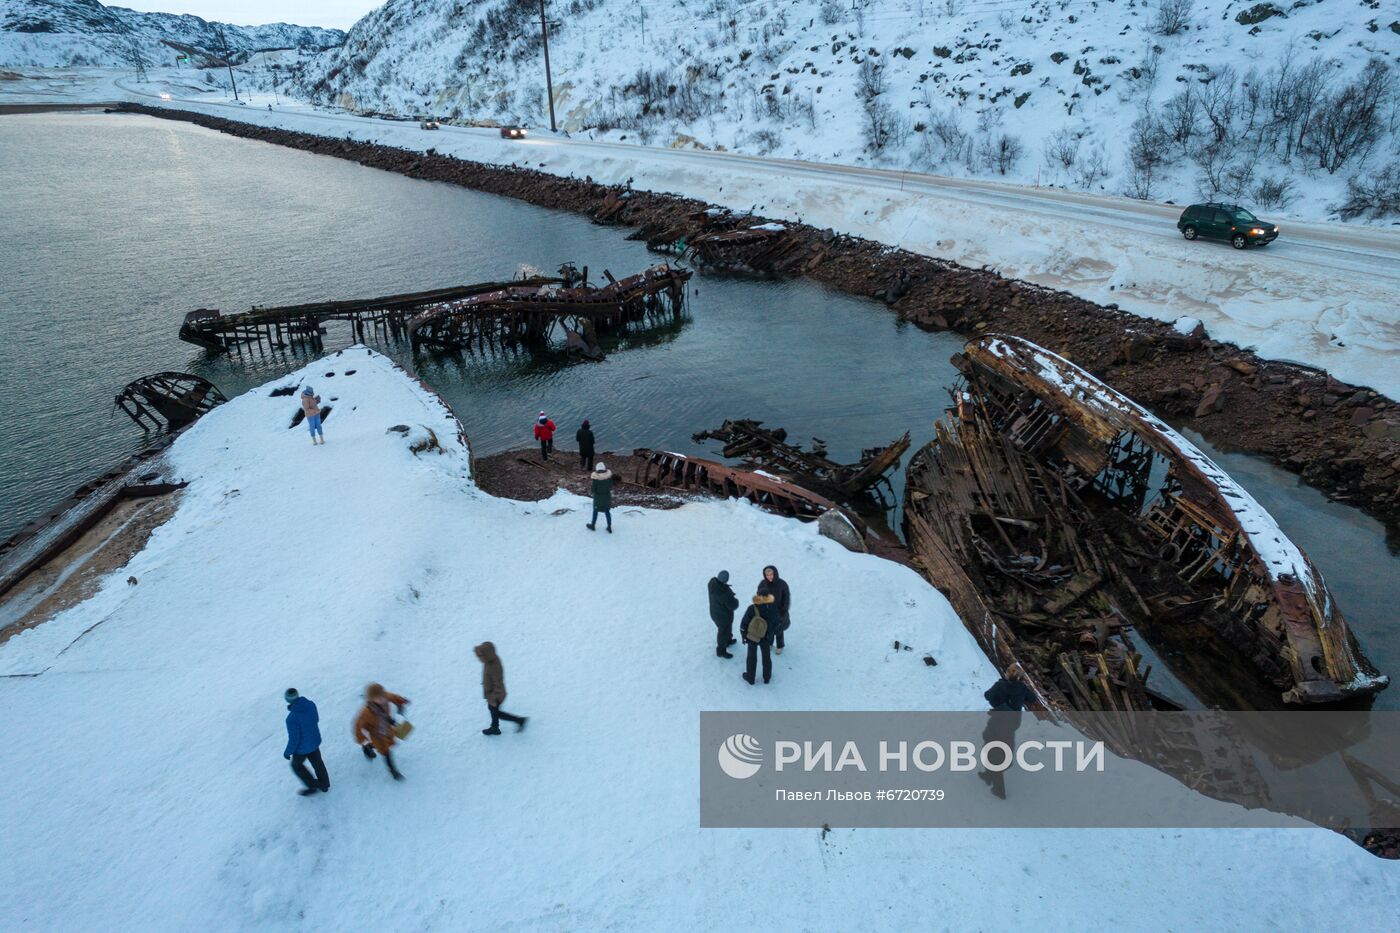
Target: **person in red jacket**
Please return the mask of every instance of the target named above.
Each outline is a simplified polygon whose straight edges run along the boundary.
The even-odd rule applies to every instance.
[[[549,453],[552,449],[552,441],[556,426],[554,422],[547,417],[543,409],[539,414],[534,427],[534,436],[540,443],[542,458],[547,461]]]

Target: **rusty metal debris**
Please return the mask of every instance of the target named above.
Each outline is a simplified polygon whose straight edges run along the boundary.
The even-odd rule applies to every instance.
[[[760,421],[748,419],[725,420],[719,429],[703,431],[693,435],[695,442],[711,439],[723,442],[723,457],[738,458],[797,477],[802,481],[847,496],[857,495],[871,488],[898,464],[911,442],[909,432],[885,447],[864,449],[860,461],[852,464],[840,464],[828,458],[824,441],[814,437],[811,451],[804,451],[799,445],[788,443],[786,429],[765,429]]]
[[[517,284],[431,305],[420,310],[408,323],[406,329],[415,349],[424,345],[445,349],[466,350],[537,344],[547,341],[555,326],[562,324],[571,344],[579,347],[587,354],[597,354],[597,331],[617,331],[637,323],[663,317],[677,318],[683,313],[686,284],[692,273],[688,270],[662,264],[618,281],[605,269],[606,285],[594,287],[583,281],[570,280],[547,284]]]
[[[177,429],[190,423],[227,400],[224,394],[208,380],[193,374],[178,372],[160,372],[132,381],[115,397],[115,403],[141,428],[154,430]]]
[[[656,488],[699,489],[728,498],[742,498],[775,513],[804,520],[816,520],[825,512],[834,511],[841,513],[863,537],[867,533],[865,523],[856,515],[840,507],[835,503],[802,487],[766,473],[741,470],[716,462],[675,453],[639,448],[633,452],[638,461],[633,481],[638,485]]]
[[[293,341],[304,341],[318,346],[327,320],[345,320],[351,323],[359,340],[372,330],[390,338],[404,336],[407,321],[427,308],[513,287],[541,287],[566,284],[565,269],[560,276],[523,278],[515,282],[494,282],[363,299],[321,302],[266,308],[254,308],[246,312],[225,315],[214,309],[198,309],[187,314],[179,333],[180,339],[217,352],[240,351],[246,345],[260,345],[265,342],[269,348],[281,348]]]
[[[954,360],[964,377],[947,418],[936,424],[936,438],[914,456],[908,469],[905,532],[932,583],[944,590],[985,649],[1004,666],[1021,662],[1043,705],[1054,708],[1131,710],[1172,704],[1149,687],[1143,647],[1178,658],[1172,673],[1224,709],[1328,703],[1375,694],[1389,683],[1363,656],[1319,573],[1261,506],[1192,444],[1141,407],[1056,354],[1016,337],[986,337],[970,342]]]

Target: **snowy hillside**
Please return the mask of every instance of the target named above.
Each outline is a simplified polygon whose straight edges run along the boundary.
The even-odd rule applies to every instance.
[[[8,712],[6,783],[0,815],[12,856],[0,861],[0,930],[505,930],[719,930],[754,924],[777,930],[1084,928],[1110,888],[1114,923],[1127,929],[1380,929],[1392,925],[1400,874],[1337,833],[1320,829],[975,831],[703,830],[698,826],[698,711],[736,709],[976,709],[994,672],[942,596],[909,568],[848,552],[806,526],[733,502],[695,503],[671,512],[619,508],[613,536],[585,530],[586,499],[564,493],[537,504],[494,499],[475,489],[451,413],[383,356],[354,347],[229,401],[181,436],[169,452],[169,474],[189,480],[173,517],[91,598],[0,647],[0,703]],[[724,566],[746,590],[769,560],[793,583],[794,627],[770,686],[748,687],[736,661],[715,658],[704,580]],[[394,754],[404,781],[362,756],[350,734],[362,689],[373,680],[409,698],[415,732]],[[284,759],[283,690],[292,685],[317,704],[331,792],[304,799]],[[491,639],[504,660],[508,710],[531,717],[528,730],[488,739],[475,644]],[[308,382],[332,405],[323,447],[287,424],[297,402],[270,390]],[[1141,777],[1169,807],[1191,792],[1146,767]],[[409,451],[432,428],[444,453]]]
[[[552,0],[550,48],[559,125],[570,133],[663,146],[695,146],[1061,185],[1177,202],[1212,195],[1240,199],[1274,215],[1375,219],[1400,208],[1400,120],[1396,90],[1400,8],[1378,0],[987,0]],[[298,82],[303,95],[348,108],[549,126],[536,0],[391,0],[355,25],[343,46],[309,61]]]
[[[146,66],[173,65],[177,55],[190,55],[193,66],[210,65],[212,57],[222,60],[225,39],[236,61],[251,52],[269,49],[323,50],[341,44],[345,34],[338,30],[284,24],[246,26],[212,23],[195,16],[140,12],[120,7],[108,7],[94,0],[0,0],[0,66],[58,67],[81,66],[133,66],[138,56]]]

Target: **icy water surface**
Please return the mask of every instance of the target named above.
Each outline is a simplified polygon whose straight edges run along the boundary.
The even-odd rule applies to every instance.
[[[184,311],[384,294],[508,277],[527,269],[548,271],[569,260],[624,276],[658,260],[621,231],[593,226],[583,218],[175,123],[133,115],[35,114],[0,118],[0,538],[146,442],[111,400],[132,378],[162,370],[195,371],[234,395],[299,365],[290,355],[215,358],[175,337]],[[947,359],[961,341],[902,325],[883,308],[804,282],[774,283],[696,277],[686,325],[628,341],[599,365],[529,357],[496,360],[414,357],[404,346],[380,347],[433,384],[462,418],[478,456],[528,444],[533,416],[545,407],[560,425],[568,447],[578,419],[591,418],[603,448],[657,447],[716,455],[689,436],[728,417],[756,417],[787,428],[796,440],[821,435],[839,460],[912,430],[916,446],[928,439],[954,373]],[[1400,589],[1400,557],[1377,522],[1325,498],[1257,458],[1225,453],[1219,461],[1264,504],[1319,565],[1374,662],[1400,676],[1400,633],[1393,602]],[[327,349],[349,343],[349,329],[332,326]],[[1378,706],[1400,709],[1400,687],[1382,694]]]

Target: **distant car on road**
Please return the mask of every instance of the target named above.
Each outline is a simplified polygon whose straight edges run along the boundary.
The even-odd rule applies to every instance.
[[[1251,245],[1264,245],[1273,241],[1279,234],[1278,225],[1261,220],[1249,211],[1237,205],[1210,202],[1188,206],[1179,218],[1177,226],[1187,240],[1206,238],[1228,240],[1235,249],[1243,249]]]
[[[521,126],[502,126],[500,129],[500,134],[502,138],[513,139],[522,139],[526,137],[526,129]]]
[[[440,124],[438,121],[431,119],[424,119],[420,121],[420,127],[425,130],[436,130],[440,129]]]

